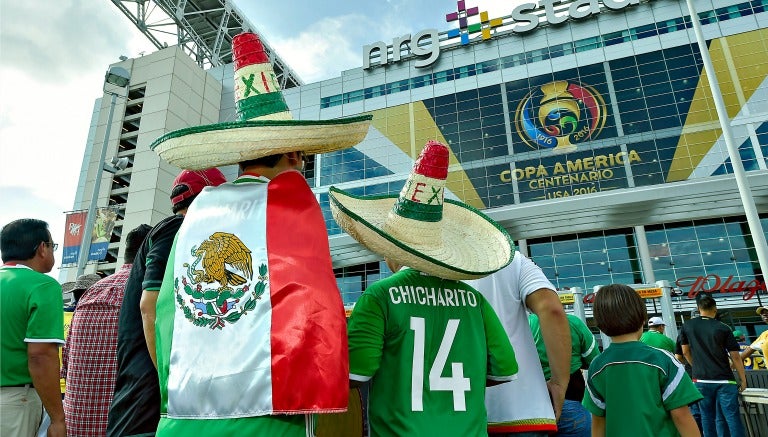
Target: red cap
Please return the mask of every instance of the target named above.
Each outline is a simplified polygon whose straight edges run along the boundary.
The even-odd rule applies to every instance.
[[[174,206],[186,199],[197,195],[207,186],[217,186],[226,182],[224,175],[216,168],[202,170],[183,170],[175,179],[173,183],[171,192],[173,193],[177,186],[186,186],[187,190],[176,196],[171,198],[171,201]]]

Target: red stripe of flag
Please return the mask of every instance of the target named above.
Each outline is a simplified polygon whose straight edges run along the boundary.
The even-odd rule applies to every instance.
[[[347,409],[349,371],[345,313],[332,268],[328,242],[323,216],[313,193],[299,172],[291,171],[280,174],[268,184],[266,220],[268,263],[272,311],[271,348],[272,357],[272,385],[273,407],[275,412],[342,411]]]

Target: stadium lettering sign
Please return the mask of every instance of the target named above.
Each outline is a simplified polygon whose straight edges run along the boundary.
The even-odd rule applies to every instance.
[[[723,281],[720,276],[713,274],[703,276],[678,278],[675,283],[679,287],[685,292],[687,288],[687,297],[694,300],[699,293],[711,293],[715,292],[724,293],[742,293],[742,300],[749,300],[761,290],[766,291],[766,283],[755,278],[750,281],[744,281],[734,280],[733,274]]]
[[[639,4],[641,0],[554,0],[541,0],[537,2],[528,2],[517,5],[507,17],[488,19],[488,12],[480,12],[478,7],[465,8],[464,1],[458,2],[458,10],[445,15],[448,22],[457,22],[459,27],[446,32],[445,43],[450,43],[458,37],[462,45],[468,44],[479,35],[482,40],[492,39],[491,30],[503,27],[520,34],[532,31],[545,22],[554,25],[565,23],[571,19],[582,19],[597,15],[605,10],[618,11],[630,6]],[[428,67],[438,59],[440,52],[440,37],[437,29],[425,29],[413,35],[407,34],[394,38],[389,46],[382,40],[363,46],[363,69],[400,62],[403,56],[411,55],[417,58],[414,65],[419,68]],[[378,55],[378,64],[372,65],[371,60],[374,55]],[[469,24],[469,17],[476,17],[477,23]]]
[[[701,293],[742,293],[742,299],[746,301],[751,299],[762,290],[765,293],[768,289],[765,281],[761,281],[754,277],[751,281],[734,280],[734,275],[731,275],[724,280],[719,276],[714,274],[703,276],[678,278],[675,283],[682,291],[672,295],[684,295],[689,299],[695,299]],[[586,304],[594,304],[595,292],[584,295],[583,302]],[[643,296],[643,293],[640,293],[642,297],[660,297],[657,292],[652,295]],[[639,290],[647,293],[651,290]]]

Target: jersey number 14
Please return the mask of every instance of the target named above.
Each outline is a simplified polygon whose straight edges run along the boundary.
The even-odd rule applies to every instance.
[[[451,376],[447,377],[441,376],[454,340],[460,321],[456,319],[450,319],[443,335],[437,355],[429,370],[429,391],[451,391],[453,396],[454,411],[466,411],[465,392],[470,391],[470,379],[464,377],[462,362],[451,362]],[[425,357],[425,319],[418,317],[410,317],[410,329],[414,331],[414,344],[412,374],[412,411],[423,411],[423,400]]]

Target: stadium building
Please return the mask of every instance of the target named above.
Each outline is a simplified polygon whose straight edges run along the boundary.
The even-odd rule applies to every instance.
[[[353,304],[368,284],[390,273],[382,261],[342,232],[330,216],[327,192],[332,185],[359,195],[390,195],[400,191],[416,156],[429,138],[445,142],[452,152],[446,195],[482,210],[507,228],[521,251],[531,256],[561,291],[577,287],[589,294],[595,286],[610,283],[651,284],[666,280],[673,287],[676,316],[689,318],[696,292],[712,292],[727,311],[728,323],[742,328],[750,339],[767,326],[756,324],[755,306],[768,304],[765,281],[758,262],[754,239],[766,239],[768,222],[768,0],[695,0],[749,186],[764,230],[760,235],[751,235],[685,0],[548,0],[511,7],[507,16],[493,17],[483,10],[483,0],[458,1],[455,9],[435,12],[446,16],[445,31],[421,29],[361,47],[360,67],[343,72],[339,77],[312,84],[294,83],[283,92],[295,119],[327,119],[364,113],[373,114],[372,127],[365,141],[353,149],[316,156],[305,173],[324,211],[340,288],[346,304]],[[121,263],[121,235],[141,223],[154,224],[170,213],[169,186],[178,169],[161,161],[147,146],[161,134],[184,127],[235,119],[232,64],[203,68],[178,47],[169,47],[149,55],[117,63],[132,72],[128,98],[117,102],[114,136],[108,156],[130,157],[131,165],[101,185],[100,205],[115,204],[119,213],[106,262],[87,266],[110,272]],[[108,98],[97,104],[75,207],[84,209],[100,164],[94,157],[103,139]],[[224,173],[233,178],[237,169],[227,167]]]

